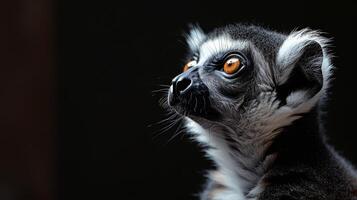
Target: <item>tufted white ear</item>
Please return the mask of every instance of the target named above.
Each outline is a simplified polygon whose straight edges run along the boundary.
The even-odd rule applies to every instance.
[[[190,30],[188,34],[186,34],[186,40],[189,47],[193,52],[198,50],[203,41],[206,39],[206,36],[202,29],[199,26],[195,25],[190,25]]]
[[[327,47],[328,40],[320,35],[318,32],[305,29],[300,31],[291,33],[282,44],[278,52],[276,60],[277,69],[276,67],[275,77],[278,93],[283,101],[290,101],[291,104],[295,104],[297,105],[311,98],[317,94],[320,94],[320,91],[326,88],[332,67],[330,63],[330,59],[326,49]]]

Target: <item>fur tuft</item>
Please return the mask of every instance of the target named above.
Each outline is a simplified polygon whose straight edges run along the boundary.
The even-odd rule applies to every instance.
[[[191,50],[192,51],[194,52],[199,50],[199,48],[206,38],[206,36],[202,29],[197,25],[191,25],[191,26],[190,30],[188,34],[186,34],[186,40],[188,45]]]

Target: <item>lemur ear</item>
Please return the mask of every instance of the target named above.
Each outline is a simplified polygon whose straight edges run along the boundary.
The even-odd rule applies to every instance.
[[[280,48],[277,57],[277,70],[275,79],[277,84],[277,92],[280,99],[285,103],[289,103],[298,104],[311,98],[317,94],[322,89],[324,82],[323,72],[324,52],[323,45],[324,47],[324,38],[320,37],[316,32],[305,31],[296,32],[289,35]]]
[[[193,51],[197,51],[202,43],[206,38],[206,36],[202,29],[197,25],[194,25],[190,24],[189,26],[190,30],[189,31],[186,35],[186,36],[187,43],[192,52]]]

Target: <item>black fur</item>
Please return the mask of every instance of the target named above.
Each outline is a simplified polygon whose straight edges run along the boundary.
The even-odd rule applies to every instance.
[[[351,175],[346,172],[335,152],[325,142],[324,136],[320,132],[319,123],[317,123],[318,115],[316,107],[310,112],[305,114],[302,118],[295,121],[291,126],[285,127],[279,136],[275,139],[273,144],[270,148],[268,154],[276,153],[277,157],[274,163],[264,177],[263,182],[267,186],[259,197],[260,200],[305,200],[309,199],[320,200],[351,200],[356,198],[353,194],[353,184]]]

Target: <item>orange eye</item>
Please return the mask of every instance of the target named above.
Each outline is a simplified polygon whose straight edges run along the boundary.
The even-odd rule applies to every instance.
[[[225,73],[229,74],[233,74],[238,71],[241,65],[240,59],[235,57],[236,58],[231,58],[227,60],[224,64],[223,69]]]
[[[185,65],[184,64],[183,71],[183,72],[187,71],[187,70],[195,65],[196,65],[197,62],[194,60],[193,60],[189,62]]]

